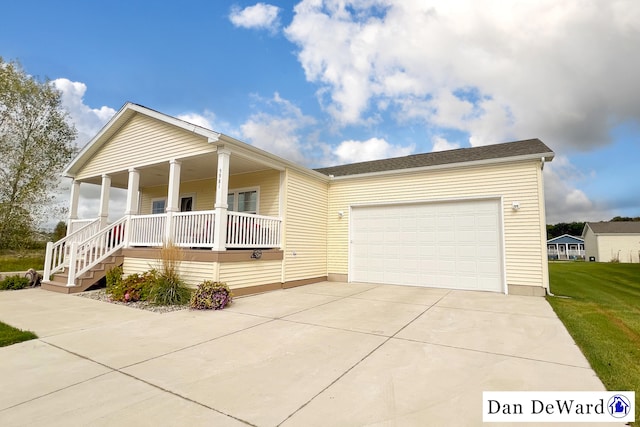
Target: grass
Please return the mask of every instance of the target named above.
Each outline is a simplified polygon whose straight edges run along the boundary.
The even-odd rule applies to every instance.
[[[13,344],[38,338],[33,332],[20,330],[4,323],[0,321],[0,347],[8,346]]]
[[[44,267],[45,250],[30,250],[28,251],[15,252],[13,251],[6,251],[0,252],[0,272],[19,272],[26,271],[30,268],[33,268],[37,270],[42,270]]]
[[[566,263],[549,263],[551,292],[557,297],[547,297],[549,302],[607,389],[611,391],[633,390],[640,397],[640,326],[640,264],[598,263]],[[640,411],[636,410],[636,425],[640,425]],[[564,295],[571,298],[557,298]]]

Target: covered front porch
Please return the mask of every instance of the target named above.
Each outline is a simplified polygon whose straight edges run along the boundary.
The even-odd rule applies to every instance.
[[[244,153],[242,149],[233,152],[224,146],[211,144],[202,154],[132,167],[114,172],[75,177],[71,186],[67,236],[59,241],[47,245],[45,265],[45,279],[64,273],[57,281],[63,280],[66,287],[79,287],[82,278],[127,248],[156,248],[170,244],[186,249],[220,252],[243,249],[265,250],[280,249],[282,243],[281,190],[283,167],[251,153]],[[83,201],[79,194],[81,185],[100,185],[100,195],[97,218],[78,218]],[[115,220],[109,220],[111,188],[126,189],[125,211]]]

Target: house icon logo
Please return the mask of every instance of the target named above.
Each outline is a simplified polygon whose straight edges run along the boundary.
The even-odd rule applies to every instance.
[[[608,407],[609,414],[613,417],[618,418],[622,418],[626,416],[629,412],[631,406],[629,399],[625,396],[617,394],[610,398],[608,402]]]

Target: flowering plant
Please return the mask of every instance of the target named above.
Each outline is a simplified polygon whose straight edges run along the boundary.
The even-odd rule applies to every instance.
[[[194,309],[212,309],[217,310],[222,309],[232,302],[232,293],[228,286],[224,283],[220,282],[204,281],[198,285],[197,289],[191,294],[190,307]]]

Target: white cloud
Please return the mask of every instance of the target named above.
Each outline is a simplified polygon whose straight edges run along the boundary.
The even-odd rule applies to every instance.
[[[216,118],[215,114],[207,110],[202,114],[190,112],[181,114],[176,116],[177,118],[196,125],[207,129],[214,130],[214,125]]]
[[[116,112],[116,110],[107,106],[103,106],[99,108],[92,108],[84,104],[84,96],[88,87],[84,83],[80,82],[73,82],[65,78],[60,78],[52,81],[53,86],[61,92],[62,107],[67,110],[78,132],[76,144],[82,146],[88,142],[113,116]]]
[[[230,20],[234,26],[243,28],[266,29],[275,32],[279,26],[278,16],[281,9],[276,6],[258,2],[257,4],[241,9],[237,7],[233,7],[229,15]]]
[[[269,152],[292,161],[308,165],[315,162],[311,155],[313,149],[309,140],[305,140],[302,136],[308,127],[316,123],[314,118],[304,115],[299,108],[289,101],[282,98],[276,92],[271,99],[256,98],[261,105],[261,111],[250,116],[248,120],[239,127],[242,137],[255,146]]]
[[[412,154],[415,150],[415,145],[405,146],[392,145],[383,139],[377,138],[371,138],[365,141],[347,140],[340,143],[332,152],[336,160],[331,163],[336,164],[345,164],[396,157],[406,156]]]
[[[92,108],[84,103],[84,96],[88,87],[83,82],[74,82],[65,78],[60,78],[52,81],[53,86],[61,92],[61,105],[69,114],[70,118],[78,132],[76,144],[81,147],[90,141],[115,114],[116,110],[105,105],[99,108]],[[80,218],[96,218],[98,214],[98,203],[100,196],[100,186],[87,184],[82,184],[81,189],[81,199],[78,213]],[[110,215],[111,219],[116,219],[123,215],[126,198],[126,193],[115,188],[111,190]],[[56,197],[56,207],[65,209],[69,203],[69,180],[65,179],[58,188],[52,191]],[[42,226],[48,229],[53,229],[57,222],[66,219],[52,214]]]
[[[632,0],[614,0],[607,2],[572,0],[560,2],[553,0],[512,2],[462,0],[446,2],[425,1],[357,0],[333,1],[305,0],[296,5],[294,19],[285,30],[287,37],[299,47],[298,57],[308,80],[318,84],[322,105],[340,125],[357,124],[376,117],[378,106],[396,107],[400,118],[420,118],[428,126],[463,131],[468,134],[470,144],[477,145],[539,136],[553,146],[585,149],[610,142],[610,125],[640,117],[640,105],[634,99],[640,85],[634,71],[640,67],[640,56],[636,55],[640,31],[640,4]]]
[[[459,143],[451,142],[444,138],[445,137],[436,136],[432,138],[433,145],[431,151],[443,151],[456,149],[461,147]]]
[[[560,222],[583,221],[595,221],[608,220],[614,216],[614,211],[607,206],[597,203],[589,199],[587,195],[577,187],[581,181],[594,178],[585,175],[581,172],[564,156],[556,156],[552,162],[544,165],[544,186],[546,206],[546,214],[547,224],[552,224]]]

